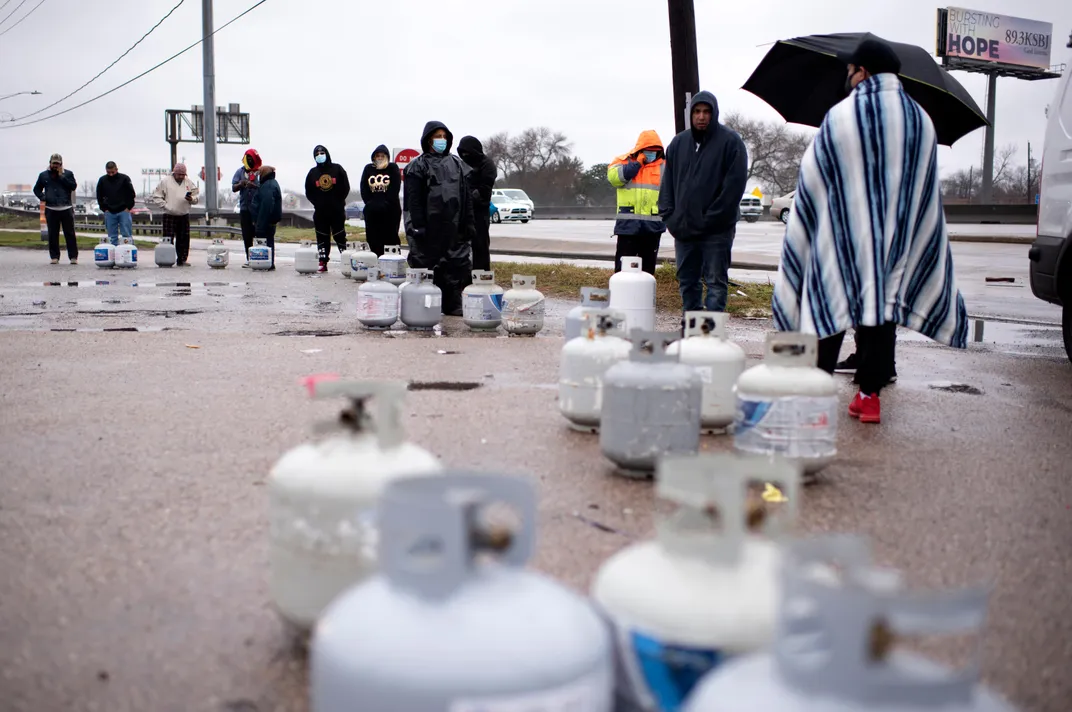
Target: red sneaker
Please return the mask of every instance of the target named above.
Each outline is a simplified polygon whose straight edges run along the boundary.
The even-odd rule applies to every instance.
[[[327,263],[325,260],[321,260],[319,264],[319,267],[318,272],[323,273],[327,271]]]
[[[861,394],[858,392],[848,406],[848,415],[853,418],[860,418],[861,400]]]
[[[863,397],[862,394],[858,394],[859,401],[858,412],[858,416],[861,423],[872,423],[876,424],[880,423],[880,399],[878,395],[872,395],[868,397]]]

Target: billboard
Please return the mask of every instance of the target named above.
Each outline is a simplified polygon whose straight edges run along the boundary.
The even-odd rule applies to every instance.
[[[939,10],[939,30],[937,55],[941,57],[957,57],[982,62],[1026,67],[1044,70],[1049,69],[1053,27],[1049,23],[955,7]]]

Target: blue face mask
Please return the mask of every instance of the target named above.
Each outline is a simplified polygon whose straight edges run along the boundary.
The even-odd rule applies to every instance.
[[[656,160],[659,151],[645,150],[644,153],[647,163],[651,163]]]
[[[325,154],[319,154],[315,156],[315,160],[317,164],[322,164],[326,161],[327,157]]]
[[[437,138],[432,141],[433,149],[438,153],[444,153],[447,148],[447,140],[444,138]]]

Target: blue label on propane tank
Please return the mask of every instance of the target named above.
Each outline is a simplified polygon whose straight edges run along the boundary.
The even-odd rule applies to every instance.
[[[136,263],[137,259],[138,252],[136,248],[133,248],[131,252],[131,261]]]
[[[108,253],[108,249],[105,247],[98,247],[94,249],[94,257],[95,261],[108,261],[109,257]]]
[[[725,654],[718,650],[665,644],[656,639],[634,631],[629,635],[635,657],[636,666],[645,686],[661,712],[678,712],[693,689],[706,674],[726,660]]]

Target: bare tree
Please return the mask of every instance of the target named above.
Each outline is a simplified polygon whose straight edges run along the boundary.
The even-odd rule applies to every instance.
[[[995,155],[993,178],[993,184],[996,186],[1002,185],[1010,179],[1010,175],[1014,168],[1013,160],[1017,152],[1017,148],[1015,144],[1007,144],[997,151]]]
[[[96,188],[96,184],[87,179],[83,181],[81,186],[82,190],[83,197],[87,198],[95,194]]]
[[[572,145],[563,133],[544,127],[527,128],[515,137],[505,132],[497,133],[482,141],[486,155],[496,166],[502,179],[501,184],[524,189],[534,200],[556,205],[576,203],[584,171],[583,163],[572,156]]]
[[[792,129],[783,122],[758,120],[746,117],[737,111],[725,116],[722,120],[724,124],[737,132],[748,148],[748,178],[757,180],[770,192],[780,195],[790,192],[796,186],[800,162],[811,140],[809,135]]]

